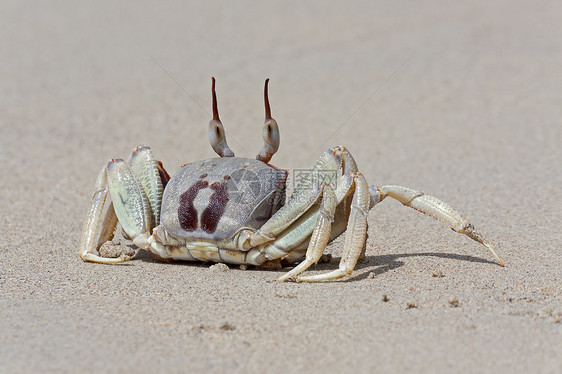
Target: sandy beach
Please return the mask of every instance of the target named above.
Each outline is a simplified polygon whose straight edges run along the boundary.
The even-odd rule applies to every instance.
[[[0,104],[0,160],[5,167],[0,182],[0,373],[64,372],[271,373],[294,372],[335,373],[403,372],[436,373],[562,373],[562,6],[555,2],[478,1],[467,4],[353,1],[269,2],[65,2],[5,1],[0,12]],[[370,185],[397,184],[422,190],[452,204],[469,219],[495,247],[506,266],[500,267],[485,247],[389,198],[370,211],[366,258],[347,279],[316,284],[274,282],[290,268],[278,270],[213,267],[211,263],[165,262],[143,252],[133,261],[115,266],[86,263],[79,258],[81,231],[98,172],[109,158],[127,158],[136,145],[147,144],[172,175],[185,163],[215,157],[206,134],[211,111],[210,76],[216,77],[221,118],[236,156],[254,158],[262,144],[264,78],[268,78],[272,114],[280,126],[281,146],[271,163],[290,171],[288,186],[293,188],[293,171],[311,168],[325,148],[346,145]],[[336,262],[311,266],[308,275],[336,270]],[[343,238],[336,239],[325,251],[335,256],[342,254]]]

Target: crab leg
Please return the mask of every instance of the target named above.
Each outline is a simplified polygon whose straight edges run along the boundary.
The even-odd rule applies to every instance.
[[[140,182],[142,189],[146,195],[150,206],[151,218],[154,225],[157,225],[160,221],[160,214],[163,190],[163,184],[162,182],[159,168],[163,169],[153,157],[150,148],[145,146],[138,146],[133,151],[128,161],[136,179]]]
[[[371,193],[379,197],[381,202],[387,195],[399,201],[404,205],[410,207],[420,212],[430,216],[449,225],[454,231],[465,235],[487,247],[497,261],[500,266],[504,266],[502,261],[497,254],[494,249],[481,235],[468,220],[461,215],[457,210],[448,204],[434,197],[406,187],[393,185],[379,186],[370,186]]]
[[[256,232],[251,235],[243,244],[245,247],[250,248],[269,242],[273,241],[283,232],[293,225],[295,221],[311,208],[312,204],[316,202],[320,191],[317,189],[319,185],[326,182],[326,178],[337,175],[334,188],[337,204],[341,202],[348,193],[350,185],[346,177],[342,177],[342,160],[339,152],[330,149],[323,153],[312,170],[309,171],[307,176],[300,181],[288,202]],[[327,172],[334,175],[326,175]]]
[[[111,159],[107,166],[109,191],[114,207],[115,212],[123,229],[128,236],[132,239],[134,244],[141,248],[148,249],[147,238],[152,235],[150,232],[153,226],[152,217],[148,198],[142,187],[141,183],[136,178],[131,167],[121,159]]]
[[[266,261],[273,261],[281,259],[291,258],[296,255],[293,261],[301,257],[305,254],[307,244],[318,220],[320,212],[321,199],[323,195],[323,185],[319,185],[308,190],[304,190],[299,200],[302,204],[295,205],[295,210],[300,209],[296,212],[297,217],[286,229],[264,244],[249,251],[246,259],[250,264],[261,265]]]
[[[347,227],[344,245],[344,251],[338,269],[331,272],[312,276],[296,277],[297,282],[316,282],[328,280],[337,279],[351,274],[363,251],[367,230],[367,217],[371,199],[367,182],[361,173],[357,172],[351,174],[355,188],[351,206],[351,210]]]
[[[91,208],[84,225],[81,249],[82,260],[108,264],[118,263],[129,260],[129,256],[122,256],[118,258],[108,258],[100,257],[96,250],[106,241],[112,239],[114,230],[118,221],[127,235],[131,238],[134,244],[143,249],[149,249],[148,239],[151,235],[151,230],[159,220],[162,191],[162,178],[161,166],[153,159],[149,148],[141,146],[134,150],[128,162],[125,162],[121,159],[111,159],[107,165],[101,171],[96,182],[96,192],[92,200]],[[111,201],[100,229],[99,225],[104,204],[109,193]],[[96,242],[96,234],[99,228],[101,232]]]
[[[333,221],[337,203],[335,194],[332,188],[328,185],[323,185],[323,191],[321,203],[315,227],[312,233],[306,254],[305,260],[303,261],[289,272],[288,272],[276,280],[279,281],[284,281],[290,279],[294,279],[298,275],[309,268],[313,264],[319,261],[325,249],[330,237],[331,225]]]
[[[116,216],[112,204],[109,206],[101,228],[101,233],[98,240],[96,236],[103,209],[108,193],[109,188],[107,182],[107,167],[104,166],[99,174],[95,184],[96,190],[92,198],[91,206],[84,223],[82,236],[80,257],[85,261],[107,264],[111,264],[123,262],[131,258],[124,256],[117,258],[108,258],[100,257],[97,250],[101,244],[107,240],[111,240],[113,236],[113,231],[117,223]]]
[[[113,239],[118,221],[112,202],[110,201],[103,221],[101,226],[101,230],[96,248],[98,248],[104,243]]]

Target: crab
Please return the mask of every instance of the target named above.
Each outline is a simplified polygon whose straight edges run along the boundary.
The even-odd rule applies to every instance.
[[[369,210],[389,196],[407,206],[447,224],[455,231],[465,235],[487,247],[499,264],[504,266],[494,249],[458,211],[445,202],[414,189],[395,185],[369,186],[350,152],[343,145],[327,149],[320,157],[313,168],[303,175],[286,204],[285,193],[288,171],[272,165],[269,161],[279,148],[280,138],[278,125],[271,115],[268,93],[268,78],[264,88],[265,120],[263,128],[263,145],[255,160],[236,156],[227,144],[225,130],[219,118],[215,82],[212,77],[212,97],[213,117],[209,124],[209,137],[212,148],[220,157],[185,164],[171,179],[161,163],[154,158],[149,147],[137,146],[128,160],[110,159],[100,172],[95,185],[95,190],[83,229],[80,256],[85,261],[106,264],[115,264],[130,260],[133,256],[122,254],[118,257],[102,257],[99,250],[104,243],[112,240],[119,222],[126,237],[138,248],[149,251],[163,259],[217,262],[265,267],[278,267],[300,261],[297,265],[276,280],[281,281],[316,282],[336,279],[351,275],[356,265],[365,255]],[[326,245],[346,231],[341,259],[336,270],[310,276],[301,276],[303,272],[322,258]],[[108,196],[111,202],[103,209]]]

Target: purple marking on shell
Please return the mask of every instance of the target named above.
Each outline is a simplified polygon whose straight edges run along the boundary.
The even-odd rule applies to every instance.
[[[226,206],[229,200],[226,183],[214,182],[210,187],[214,192],[209,199],[209,204],[203,212],[201,217],[202,223],[202,229],[209,234],[215,232],[219,222],[226,208]]]
[[[202,174],[201,174],[199,178],[202,179],[207,177],[209,175],[206,173]]]
[[[178,217],[180,225],[183,229],[189,231],[193,231],[197,228],[198,224],[198,218],[197,211],[193,205],[195,199],[200,190],[208,187],[208,182],[199,180],[180,196],[180,200],[178,212]]]

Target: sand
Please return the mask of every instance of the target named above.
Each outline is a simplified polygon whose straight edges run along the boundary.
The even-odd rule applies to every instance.
[[[562,7],[556,2],[433,3],[353,2],[179,2],[17,2],[4,2],[0,15],[1,161],[4,169],[0,182],[0,372],[275,372],[560,372],[562,368],[562,231],[562,146]],[[181,164],[215,156],[207,141],[210,77],[216,76],[220,111],[233,150],[240,156],[253,157],[260,149],[263,118],[263,80],[269,76],[272,112],[281,129],[282,146],[272,162],[291,171],[309,168],[327,146],[346,145],[371,184],[402,184],[433,194],[459,208],[494,245],[507,266],[499,267],[485,248],[395,201],[384,201],[370,213],[367,258],[348,279],[322,284],[274,283],[284,271],[214,267],[210,264],[166,263],[147,255],[121,266],[106,266],[82,262],[78,255],[82,225],[97,174],[109,157],[127,157],[135,145],[148,144],[172,174]],[[334,270],[337,264],[321,264],[309,270],[309,275]],[[326,251],[338,256],[344,242],[338,239]]]

